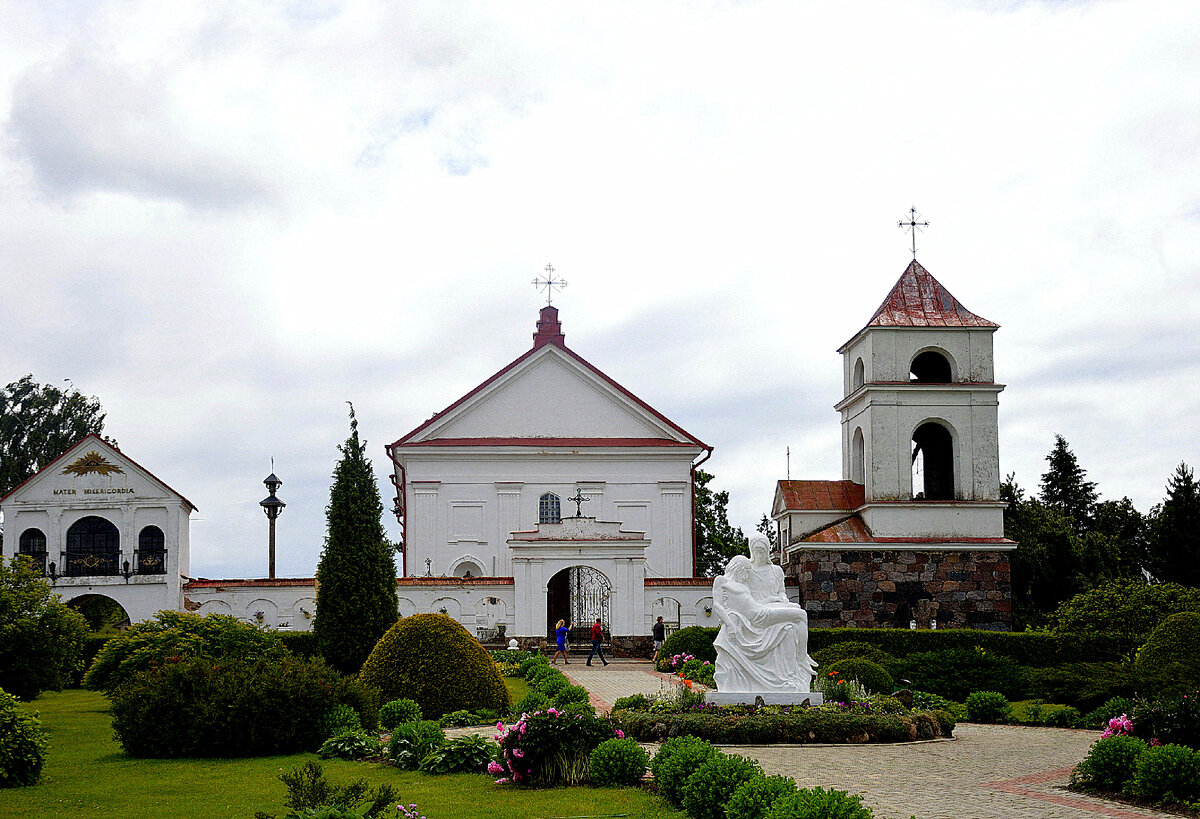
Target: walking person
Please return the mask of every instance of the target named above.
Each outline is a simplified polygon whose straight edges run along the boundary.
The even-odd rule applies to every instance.
[[[569,664],[566,653],[567,647],[567,639],[571,626],[566,624],[564,620],[560,619],[556,625],[556,639],[557,649],[552,660],[552,664],[557,664],[557,659],[561,655],[565,664]]]
[[[585,664],[590,667],[592,663],[593,656],[598,656],[606,667],[609,663],[605,658],[602,651],[602,644],[604,637],[601,618],[597,618],[591,629],[592,648]]]
[[[665,625],[663,621],[663,617],[659,616],[652,628],[652,634],[654,649],[653,661],[657,663],[659,652],[665,640]]]

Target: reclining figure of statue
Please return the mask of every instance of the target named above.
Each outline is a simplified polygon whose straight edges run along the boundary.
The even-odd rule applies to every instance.
[[[765,538],[755,537],[750,540],[751,559],[740,555],[729,560],[723,575],[716,578],[713,585],[714,608],[720,620],[720,630],[714,643],[717,653],[714,678],[718,692],[761,693],[808,693],[816,664],[807,653],[808,616],[801,606],[788,601],[785,594],[782,569],[769,561],[769,544]]]

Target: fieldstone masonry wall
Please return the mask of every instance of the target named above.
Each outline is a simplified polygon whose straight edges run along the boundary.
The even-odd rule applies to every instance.
[[[798,550],[790,555],[787,573],[797,579],[810,627],[822,628],[845,627],[907,627],[912,619],[926,629],[935,618],[939,628],[972,628],[1003,631],[1012,630],[1011,573],[1008,551],[860,551]]]

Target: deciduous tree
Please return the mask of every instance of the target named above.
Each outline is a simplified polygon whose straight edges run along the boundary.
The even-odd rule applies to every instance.
[[[715,492],[707,486],[713,478],[711,474],[699,469],[695,472],[694,490],[695,520],[696,572],[702,576],[714,576],[722,571],[729,558],[738,554],[748,554],[748,541],[741,529],[729,523],[727,513],[729,496],[727,491]]]
[[[339,449],[343,455],[335,468],[327,513],[328,531],[317,574],[318,588],[313,627],[317,644],[323,656],[335,669],[348,674],[357,672],[380,638],[397,620],[396,572],[392,546],[387,539],[382,522],[383,507],[371,463],[365,454],[365,443],[360,441],[354,412],[351,406],[351,435]]]
[[[76,389],[62,390],[53,385],[36,383],[30,373],[0,390],[0,495],[5,494],[89,433],[101,434],[105,415],[97,398],[85,396]]]
[[[7,561],[0,556],[0,688],[23,700],[35,699],[44,690],[60,690],[71,682],[72,675],[81,668],[83,642],[88,630],[84,617],[63,603],[26,557],[19,556]]]

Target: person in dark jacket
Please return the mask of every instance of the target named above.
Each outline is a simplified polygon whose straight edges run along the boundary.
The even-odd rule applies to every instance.
[[[591,630],[592,648],[585,665],[591,666],[593,656],[598,656],[605,666],[609,665],[602,652],[602,642],[604,638],[604,634],[600,618],[597,618]]]
[[[665,625],[663,621],[663,617],[659,616],[652,628],[652,634],[654,649],[653,661],[657,661],[659,652],[665,639]]]

